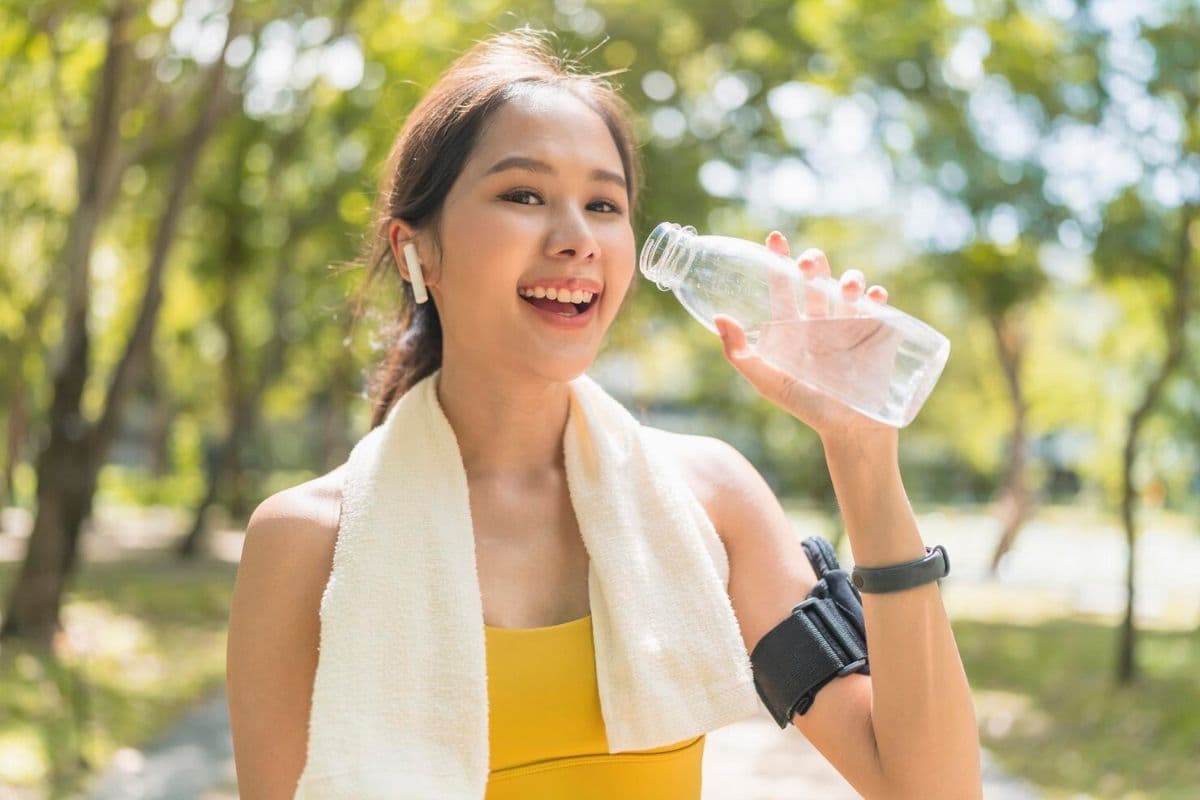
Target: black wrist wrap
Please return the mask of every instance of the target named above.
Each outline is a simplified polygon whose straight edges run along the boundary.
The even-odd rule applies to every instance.
[[[847,573],[839,567],[831,544],[822,537],[815,536],[804,539],[803,547],[819,580],[802,602],[794,607],[790,615],[761,638],[750,655],[757,692],[765,706],[781,729],[786,728],[794,714],[804,714],[811,706],[817,691],[834,678],[857,672],[869,675],[864,618],[860,594],[850,581]]]

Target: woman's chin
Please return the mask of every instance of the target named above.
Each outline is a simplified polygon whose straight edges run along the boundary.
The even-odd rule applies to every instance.
[[[597,348],[579,345],[545,350],[538,355],[535,350],[529,354],[530,358],[525,359],[527,366],[535,376],[549,382],[568,382],[585,373],[593,364],[597,355]]]

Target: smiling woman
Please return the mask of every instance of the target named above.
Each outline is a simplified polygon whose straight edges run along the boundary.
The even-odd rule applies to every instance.
[[[555,376],[580,372],[632,290],[633,216],[642,179],[639,158],[633,139],[630,108],[602,75],[584,72],[566,58],[555,54],[548,33],[522,30],[491,37],[461,57],[412,110],[384,165],[374,216],[374,230],[361,257],[369,272],[357,298],[356,318],[375,281],[401,278],[405,300],[383,339],[394,343],[372,380],[373,427],[379,425],[394,400],[422,378],[456,359],[446,353],[460,347],[467,358],[492,365],[529,350],[530,342],[518,342],[521,320],[550,325],[549,331],[582,330],[580,323],[559,324],[566,315],[589,320],[587,340],[568,343],[541,338],[531,346],[542,349],[543,364],[559,363]],[[414,303],[412,284],[400,251],[408,242],[415,244],[433,302]],[[513,297],[515,288],[544,290],[527,303],[478,302],[494,290]],[[572,296],[584,288],[594,294],[590,305]],[[565,304],[563,309],[547,307],[544,297]]]
[[[383,168],[356,317],[375,281],[401,279],[403,291],[386,358],[371,383],[374,430],[409,389],[436,372],[439,402],[456,435],[467,477],[487,638],[490,766],[487,797],[698,797],[703,735],[663,742],[645,751],[610,752],[600,702],[588,583],[589,560],[565,477],[562,451],[570,383],[590,367],[608,329],[635,287],[634,218],[641,176],[628,107],[602,75],[585,73],[554,51],[548,34],[523,30],[490,37],[460,57],[410,113]],[[231,623],[228,684],[239,784],[245,797],[319,793],[320,774],[301,774],[311,757],[310,718],[321,624],[338,624],[317,612],[332,575],[342,493],[342,475],[330,475],[312,492],[281,493],[261,505],[250,522]],[[271,552],[272,530],[285,520],[293,530],[312,529],[313,565],[295,574],[294,594],[269,588],[266,576],[284,562]],[[410,269],[420,269],[429,302],[416,302]],[[278,663],[261,655],[267,637],[278,643]],[[292,559],[308,558],[293,540],[285,546]],[[394,797],[418,784],[384,791]],[[530,682],[538,670],[550,678]]]
[[[308,483],[279,492],[258,505],[247,527],[230,616],[226,679],[239,787],[242,797],[334,800],[431,797],[465,800],[560,797],[699,800],[704,734],[757,710],[750,651],[814,587],[815,577],[779,503],[752,465],[719,439],[671,433],[643,424],[586,374],[635,283],[634,215],[641,175],[627,107],[601,75],[586,74],[555,53],[545,35],[523,29],[481,41],[452,65],[409,115],[384,166],[366,258],[369,273],[358,304],[376,280],[402,280],[403,295],[385,359],[370,388],[373,421],[343,466]],[[976,753],[965,683],[934,588],[883,609],[867,604],[867,628],[882,669],[837,678],[793,721],[853,785],[869,797],[968,797]],[[907,556],[921,541],[905,517],[892,451],[864,460],[849,440],[830,463],[858,561],[880,565]],[[924,619],[931,646],[911,646],[903,637]],[[930,690],[948,686],[956,693],[948,709]],[[908,716],[910,696],[927,712]],[[936,653],[933,666],[910,654]]]

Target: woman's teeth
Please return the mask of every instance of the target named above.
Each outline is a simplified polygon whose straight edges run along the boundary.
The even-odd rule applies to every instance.
[[[547,289],[543,287],[537,287],[530,289],[519,289],[519,294],[524,297],[545,298],[563,303],[590,303],[595,294],[589,291],[577,290],[570,292],[566,290]]]

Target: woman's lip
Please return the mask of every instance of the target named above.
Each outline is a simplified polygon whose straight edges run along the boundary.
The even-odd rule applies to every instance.
[[[594,297],[592,301],[582,313],[571,316],[564,316],[552,311],[545,310],[529,302],[522,297],[523,304],[541,320],[556,327],[567,329],[580,329],[590,324],[591,318],[595,315],[598,304],[598,297]]]

